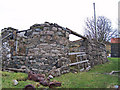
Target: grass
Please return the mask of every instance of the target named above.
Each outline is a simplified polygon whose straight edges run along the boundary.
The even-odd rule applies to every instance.
[[[114,71],[118,71],[118,68],[120,66],[118,63],[119,60],[120,60],[120,58],[108,58],[109,62],[108,63],[102,64],[94,67],[90,72],[99,72],[99,73],[104,73],[105,72],[108,73],[111,72],[113,69]],[[119,59],[119,60],[118,60]],[[118,65],[119,65],[119,66]]]
[[[38,85],[38,82],[30,81],[32,80],[27,80],[28,75],[24,73],[19,73],[5,72],[0,72],[2,75],[2,88],[22,88],[29,84],[31,84],[35,86],[35,88],[37,83]],[[20,83],[18,85],[14,86],[13,84],[13,80],[16,80]],[[43,89],[43,86],[42,87]]]
[[[118,76],[107,75],[103,74],[97,74],[100,73],[109,73],[114,70],[114,71],[118,71],[118,60],[119,62],[118,58],[108,58],[109,60],[110,61],[106,63],[101,65],[98,65],[93,68],[88,72],[71,73],[64,74],[59,77],[56,77],[52,80],[54,80],[62,82],[62,86],[57,88],[111,88],[115,85],[120,85],[120,83],[118,81]],[[22,73],[16,73],[4,72],[0,72],[2,75],[2,84],[3,88],[22,88],[26,85],[31,84],[33,84],[35,87],[37,83],[33,81],[27,80],[26,81],[27,75],[28,74]],[[12,80],[14,80],[14,79],[18,80],[19,84],[15,86],[13,85]],[[40,87],[40,88],[44,88],[41,84]]]
[[[53,78],[56,80],[63,82],[63,86],[61,87],[66,88],[109,88],[114,86],[115,85],[120,85],[120,83],[118,81],[118,76],[114,76],[102,74],[97,74],[100,73],[110,73],[112,71],[118,71],[118,59],[116,58],[108,58],[110,61],[105,64],[99,65],[98,65],[93,68],[88,72],[81,72],[76,74],[72,73],[67,74],[60,76],[62,77]]]

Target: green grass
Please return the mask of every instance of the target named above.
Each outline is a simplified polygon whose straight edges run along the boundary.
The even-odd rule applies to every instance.
[[[108,62],[104,64],[99,65],[94,67],[90,72],[95,72],[104,73],[104,72],[108,73],[112,71],[112,70],[117,71],[118,71],[118,64],[119,66],[118,62],[120,59],[120,58],[108,58],[109,62]],[[119,59],[119,60],[118,61],[118,59]]]
[[[28,75],[25,73],[20,73],[6,72],[1,72],[0,70],[0,72],[2,75],[2,88],[24,88],[26,85],[31,84],[36,87],[36,84],[40,84],[38,82],[30,81],[32,80],[27,80]],[[14,86],[13,84],[13,80],[16,80],[20,83],[18,85]],[[40,86],[43,88],[46,88],[42,86]]]
[[[15,73],[5,72],[0,72],[1,73],[2,73],[2,87],[5,88],[20,88],[18,87],[22,88],[26,85],[31,83],[31,81],[26,80],[28,81],[19,81],[19,84],[16,86],[13,85],[13,81],[11,81],[16,79],[17,80],[22,80],[27,78],[27,74],[23,73]]]
[[[114,71],[118,71],[118,59],[116,58],[108,58],[109,60],[110,61],[106,63],[101,65],[98,65],[93,68],[88,72],[71,73],[64,74],[59,77],[55,77],[53,80],[59,81],[62,82],[62,86],[57,88],[110,88],[114,86],[115,85],[120,85],[120,83],[118,81],[118,77],[116,76],[101,74],[98,73],[109,73],[114,70]],[[23,88],[25,85],[32,84],[35,86],[36,86],[36,82],[28,80],[24,81],[22,80],[25,80],[27,78],[27,74],[23,73],[16,73],[4,72],[0,72],[3,76],[2,77],[2,84],[3,88]],[[19,84],[15,86],[13,85],[12,80],[13,80],[15,79],[19,80]],[[40,88],[43,88],[42,84],[41,86],[40,84]]]
[[[56,80],[63,82],[63,86],[61,87],[66,88],[109,88],[119,84],[120,86],[120,83],[118,83],[118,76],[114,76],[102,74],[98,74],[101,73],[110,73],[112,71],[118,71],[118,59],[116,58],[108,58],[109,60],[110,61],[106,63],[101,65],[98,65],[93,68],[88,72],[82,72],[75,74],[73,73],[65,74],[60,77],[54,78]]]

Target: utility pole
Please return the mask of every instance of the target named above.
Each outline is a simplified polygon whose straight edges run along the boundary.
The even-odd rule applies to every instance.
[[[97,36],[97,29],[96,16],[95,7],[95,3],[93,3],[94,13],[94,22],[95,30],[95,34],[96,46],[97,44],[98,39]],[[97,58],[96,58],[98,61],[99,63],[99,55],[97,55]],[[98,50],[96,47],[96,54],[98,54]]]
[[[95,32],[95,37],[97,41],[97,31],[96,20],[96,16],[95,7],[95,3],[93,3],[94,13],[94,20]]]
[[[120,36],[120,0],[118,3],[118,39]]]

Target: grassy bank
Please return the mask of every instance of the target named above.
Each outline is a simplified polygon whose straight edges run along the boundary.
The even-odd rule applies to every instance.
[[[105,64],[99,65],[98,65],[93,68],[88,72],[71,73],[69,73],[62,75],[59,77],[54,78],[53,80],[59,81],[62,82],[62,86],[59,88],[109,88],[114,86],[115,85],[120,85],[120,83],[118,81],[118,76],[110,75],[105,74],[105,73],[109,73],[114,70],[114,71],[118,71],[118,58],[108,58],[109,60],[110,61]],[[16,73],[4,72],[0,72],[2,75],[2,84],[3,88],[22,88],[26,85],[31,84],[33,84],[35,87],[37,83],[33,81],[27,80],[26,81],[27,75],[28,74],[22,73]],[[15,86],[13,85],[12,80],[14,80],[14,79],[18,80],[19,84]],[[40,85],[40,88],[44,86]]]
[[[76,74],[72,73],[67,74],[63,75],[60,77],[54,78],[57,80],[63,82],[63,86],[61,87],[68,88],[109,88],[119,84],[120,86],[120,83],[118,83],[118,76],[107,75],[106,73],[110,73],[112,71],[118,71],[118,59],[116,58],[108,58],[109,60],[110,61],[105,64],[99,65],[98,65],[93,68],[88,72],[81,72]]]

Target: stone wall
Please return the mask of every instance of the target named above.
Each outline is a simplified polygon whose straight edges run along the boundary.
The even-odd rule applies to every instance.
[[[2,44],[1,37],[1,33],[0,35],[0,71],[2,71]],[[0,78],[1,76],[0,81],[0,89],[2,89],[2,74],[0,74]]]
[[[91,60],[90,61],[92,67],[99,64],[103,64],[107,62],[108,61],[107,56],[106,48],[105,44],[99,42],[94,40],[88,40],[88,46],[86,47],[88,47],[87,51],[89,56],[87,57]]]
[[[85,60],[89,60],[89,63],[91,67],[98,64],[102,64],[106,62],[107,62],[106,52],[105,45],[99,42],[97,42],[93,40],[86,39],[82,39],[77,41],[71,42],[69,40],[69,34],[71,34],[71,31],[68,29],[60,26],[56,24],[45,22],[47,23],[41,24],[36,24],[30,27],[30,29],[26,30],[18,31],[17,29],[11,28],[12,27],[2,29],[1,33],[2,37],[2,66],[3,70],[9,68],[15,68],[20,69],[27,68],[37,73],[40,73],[51,74],[55,76],[62,75],[60,74],[66,73],[70,71],[68,64],[69,64],[77,61],[72,61],[71,57],[69,57],[69,53],[72,52],[85,52],[85,54],[80,58],[80,61]],[[84,66],[83,64],[82,67]],[[70,50],[69,48],[70,46]]]
[[[82,39],[74,41],[70,41],[70,51],[71,53],[76,52],[85,52],[86,53],[87,52],[86,49],[87,48],[87,44],[86,40]],[[82,56],[77,58],[80,60],[79,61],[87,60],[88,58],[87,59],[88,55],[86,54],[81,53]],[[70,55],[70,58],[71,62],[76,62],[76,59],[77,55]]]
[[[70,42],[70,52],[85,52],[86,54],[87,55],[83,55],[80,59],[82,59],[79,61],[82,61],[86,59],[89,60],[90,66],[92,67],[99,64],[103,64],[108,61],[107,58],[106,48],[105,44],[98,42],[94,40],[87,39],[85,40],[81,39],[79,40]],[[73,61],[74,62],[76,58],[75,57],[71,57],[71,61]]]
[[[3,68],[15,68],[19,69],[23,67],[26,67],[35,72],[40,73],[50,73],[54,75],[59,75],[62,73],[70,72],[69,71],[69,67],[66,65],[69,64],[69,60],[70,61],[68,56],[69,50],[69,31],[66,29],[56,24],[45,23],[43,24],[36,24],[30,27],[30,29],[22,31],[18,31],[12,28],[7,28],[2,30],[2,34],[3,42],[2,40],[3,46]],[[10,34],[11,34],[10,36],[6,37],[6,36]],[[13,36],[12,38],[10,37]],[[5,37],[7,38],[4,38]]]
[[[12,64],[13,60],[12,62],[12,57],[15,53],[15,43],[16,39],[15,41],[16,37],[16,34],[17,30],[13,28],[9,27],[10,28],[6,28],[2,29],[1,33],[2,37],[1,36],[2,42],[2,67],[4,67],[4,68],[13,66],[13,62]]]
[[[79,39],[81,40],[71,41],[70,42],[70,52],[85,52],[86,51],[86,47],[87,43],[84,39]]]

